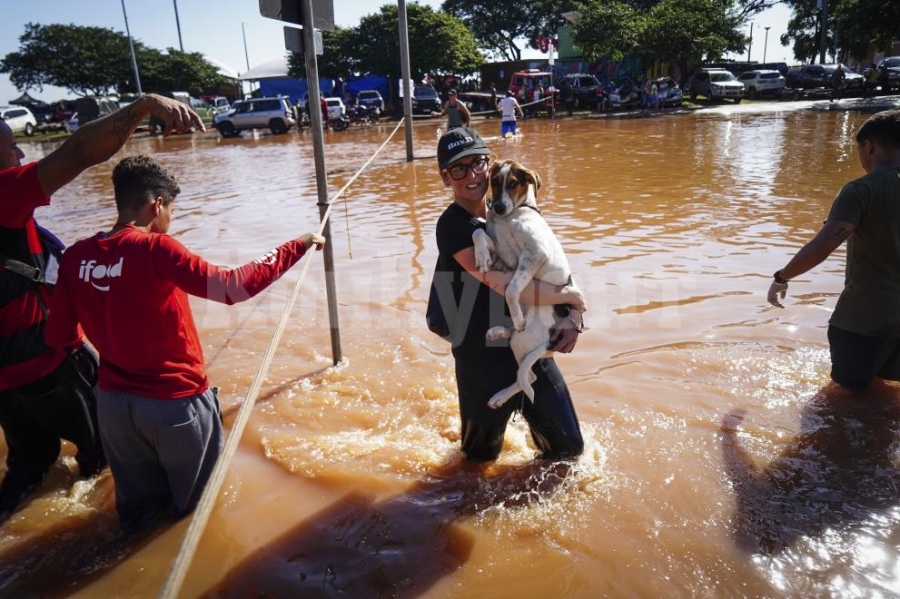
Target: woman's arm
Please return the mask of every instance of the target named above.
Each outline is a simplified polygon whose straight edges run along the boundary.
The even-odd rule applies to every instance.
[[[586,311],[586,305],[584,296],[579,290],[571,286],[565,285],[559,286],[533,279],[524,289],[520,299],[524,303],[534,305],[545,305],[568,304],[580,312]],[[506,288],[513,276],[514,272],[509,270],[505,271],[493,270],[483,273],[476,267],[474,247],[471,246],[457,252],[453,257],[462,267],[467,272],[478,281],[487,286],[500,295],[505,295]]]

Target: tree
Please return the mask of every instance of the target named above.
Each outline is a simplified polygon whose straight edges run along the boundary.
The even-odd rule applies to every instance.
[[[353,45],[355,40],[353,29],[335,27],[334,31],[322,31],[323,54],[317,57],[317,66],[320,76],[332,78],[345,77],[351,74],[358,73],[358,65],[359,61],[356,57],[357,51]],[[288,75],[297,78],[306,78],[306,66],[304,54],[291,52],[288,55]]]
[[[881,52],[890,47],[892,40],[897,36],[900,22],[900,3],[880,0],[829,0],[828,19],[826,26],[826,53],[841,59],[851,56],[858,59],[865,58],[873,47]],[[820,52],[821,43],[820,32],[821,13],[816,0],[784,0],[792,10],[792,16],[788,24],[788,31],[780,38],[783,44],[793,43],[794,55],[802,61],[813,60]]]
[[[127,73],[131,67],[127,36],[105,28],[68,25],[42,25],[28,23],[23,34],[19,39],[20,51],[7,54],[0,62],[0,73],[8,73],[12,82],[20,90],[35,88],[42,90],[44,85],[52,85],[66,88],[78,95],[107,95],[113,90],[118,82],[128,78]]]
[[[651,8],[644,22],[640,36],[639,53],[646,60],[657,60],[677,64],[681,73],[688,74],[695,65],[720,59],[725,52],[737,52],[743,50],[747,40],[739,29],[744,20],[738,11],[734,10],[726,3],[716,0],[662,0]]]
[[[590,61],[605,58],[620,60],[627,55],[636,54],[639,46],[639,39],[644,28],[642,12],[623,1],[615,0],[578,2],[577,6],[581,15],[580,20],[572,29],[573,40],[581,50],[585,60]]]
[[[537,48],[537,37],[555,33],[559,27],[565,23],[562,13],[569,4],[563,0],[534,0],[527,2],[512,0],[495,0],[488,2],[481,0],[445,0],[442,5],[442,9],[458,18],[472,31],[478,44],[490,53],[511,60],[520,60],[523,47],[518,44],[525,39],[525,47]]]
[[[739,31],[748,11],[762,10],[770,0],[747,0],[741,5],[729,0],[582,0],[576,4],[581,16],[580,20],[573,28],[573,38],[587,60],[606,58],[620,60],[626,56],[637,56],[649,61],[658,60],[677,64],[682,73],[689,73],[692,67],[705,61],[719,59],[724,53],[743,50],[748,39]]]
[[[149,91],[186,91],[195,97],[210,89],[217,88],[222,82],[222,77],[215,66],[208,62],[201,53],[184,52],[170,47],[163,53],[155,49],[141,47],[140,52],[136,52],[142,89]],[[120,82],[119,91],[137,91],[130,76],[127,81]]]
[[[418,79],[429,73],[473,73],[484,61],[484,57],[479,52],[473,35],[460,20],[447,13],[435,11],[429,7],[413,2],[407,5],[410,70],[413,79]],[[397,5],[384,5],[377,14],[364,16],[350,37],[354,53],[358,58],[358,69],[360,73],[382,74],[401,79],[400,54],[398,27],[399,18]]]
[[[19,51],[8,54],[0,61],[0,73],[8,73],[13,84],[20,90],[35,88],[41,91],[45,84],[66,88],[75,94],[102,96],[117,92],[137,92],[128,37],[111,29],[58,24],[40,25],[29,23],[21,37]],[[169,48],[166,53],[147,47],[135,39],[134,47],[143,89],[158,91],[187,91],[196,95],[219,85],[222,79],[217,68],[204,58],[202,54],[185,52]]]

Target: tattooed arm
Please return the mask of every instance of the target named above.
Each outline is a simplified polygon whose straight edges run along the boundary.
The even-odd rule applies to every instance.
[[[848,222],[833,220],[828,220],[816,236],[803,247],[797,253],[780,272],[781,278],[789,280],[801,275],[823,262],[828,256],[853,234],[855,226]]]
[[[192,126],[205,131],[200,117],[186,105],[178,101],[153,94],[147,94],[128,106],[82,126],[58,148],[41,160],[37,169],[41,187],[48,197],[71,181],[86,169],[109,159],[122,147],[144,118],[152,114],[165,122],[165,135],[175,131],[188,131]]]

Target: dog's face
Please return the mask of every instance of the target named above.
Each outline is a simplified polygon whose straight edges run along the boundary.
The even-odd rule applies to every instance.
[[[536,208],[536,192],[541,186],[541,180],[536,172],[513,160],[504,160],[493,162],[489,175],[491,192],[491,211],[500,216],[510,214],[516,207],[527,204]]]

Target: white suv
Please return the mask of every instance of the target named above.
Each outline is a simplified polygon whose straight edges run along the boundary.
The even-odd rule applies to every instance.
[[[253,98],[235,102],[227,112],[214,116],[214,125],[223,137],[234,137],[239,135],[240,131],[258,128],[269,128],[273,134],[280,134],[287,133],[296,123],[293,109],[288,98],[281,96],[269,98]]]
[[[748,97],[752,98],[758,95],[762,95],[766,94],[775,95],[779,94],[785,87],[785,79],[778,70],[752,70],[739,75],[738,80],[743,84]]]
[[[698,95],[703,96],[710,102],[722,98],[728,98],[733,100],[735,104],[741,103],[744,93],[744,87],[731,72],[724,69],[712,68],[701,68],[695,74],[689,84],[691,101],[695,102]]]
[[[11,129],[14,134],[23,133],[28,136],[33,136],[37,125],[37,121],[34,115],[28,108],[19,106],[4,106],[0,108],[0,116]]]

